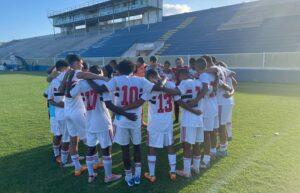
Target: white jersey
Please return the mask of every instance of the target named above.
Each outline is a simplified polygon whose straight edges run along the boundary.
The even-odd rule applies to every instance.
[[[105,84],[107,88],[110,92],[114,94],[114,104],[119,107],[123,107],[128,105],[134,103],[139,100],[142,95],[151,91],[154,85],[154,84],[150,82],[144,78],[133,76],[120,75],[113,78],[108,82]],[[142,107],[138,107],[140,108],[125,111],[131,113],[135,113],[138,117],[139,118],[135,121],[131,121],[126,118],[127,117],[117,115],[114,121],[115,125],[121,128],[129,128],[133,129],[140,128],[141,126],[141,121]]]
[[[181,99],[185,102],[189,100],[195,99],[200,91],[201,91],[201,84],[199,81],[190,79],[189,79],[181,81],[178,87],[181,93]],[[192,113],[184,109],[182,109],[181,120],[181,126],[184,127],[203,127],[203,117],[201,114],[200,116]],[[194,109],[201,110],[203,113],[202,100],[201,99],[196,108],[195,106]]]
[[[84,104],[82,98],[80,94],[76,95],[71,98],[66,97],[65,100],[65,106],[64,111],[65,115],[72,114],[84,114],[86,112]],[[77,73],[82,72],[79,70],[75,70],[75,73],[72,79],[72,85],[75,86],[79,80],[77,77]]]
[[[92,133],[96,133],[110,129],[112,129],[112,124],[110,115],[108,110],[105,105],[104,101],[110,101],[111,97],[110,93],[104,93],[101,95],[95,92],[89,85],[86,80],[81,80],[77,82],[76,86],[72,89],[70,93],[72,97],[75,96],[81,95],[87,112],[87,131]],[[95,82],[96,84],[101,85],[105,84],[105,81],[101,80],[96,80]]]
[[[55,79],[54,78],[50,84],[49,89],[48,96],[48,100],[54,100],[54,102],[58,103],[66,101],[65,100],[65,95],[59,92],[59,88],[63,79],[65,72],[61,72]],[[58,107],[55,106],[55,114],[56,120],[64,120],[64,108]]]
[[[163,92],[159,92],[155,91],[154,92],[148,93],[143,94],[142,97],[143,100],[148,101],[148,125],[147,130],[152,132],[167,133],[171,130],[173,129],[173,118],[174,100],[176,101],[180,99],[178,95],[174,97],[170,95]],[[169,81],[166,83],[166,87],[169,88],[175,89],[176,87],[175,83]]]
[[[227,92],[222,88],[218,88],[217,93],[217,100],[219,105],[233,105],[233,97],[227,98],[226,99],[223,95]],[[230,70],[224,67],[218,67],[222,75],[220,79],[223,83],[225,83],[231,87],[232,87],[232,81],[231,77],[230,77],[233,72]]]
[[[203,116],[206,117],[214,117],[218,115],[218,104],[216,94],[214,90],[213,89],[215,82],[216,78],[215,75],[214,75],[210,73],[202,73],[199,77],[199,81],[200,81],[202,85],[203,83],[208,84],[209,91],[207,93],[204,97],[203,102]]]

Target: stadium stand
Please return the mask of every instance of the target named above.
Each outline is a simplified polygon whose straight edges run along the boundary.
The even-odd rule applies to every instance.
[[[300,0],[288,0],[284,1],[274,0],[262,0],[253,2],[222,7],[171,16],[163,17],[163,22],[152,24],[151,23],[148,30],[148,25],[142,25],[132,26],[130,32],[127,28],[116,30],[114,34],[108,33],[99,36],[98,33],[79,36],[62,37],[55,40],[53,36],[45,36],[13,41],[0,45],[0,58],[7,57],[12,53],[27,58],[38,58],[58,56],[62,57],[71,52],[75,52],[80,54],[85,57],[119,57],[136,43],[149,43],[159,41],[164,41],[164,46],[155,54],[163,55],[213,54],[242,53],[281,52],[291,52],[300,51],[300,14],[298,10],[300,9]]]

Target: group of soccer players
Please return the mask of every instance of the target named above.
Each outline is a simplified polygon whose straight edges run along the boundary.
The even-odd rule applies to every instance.
[[[105,77],[102,69],[98,66],[93,66],[89,68],[79,56],[71,54],[64,60],[57,61],[48,78],[49,86],[45,93],[47,98],[51,130],[53,134],[53,150],[55,159],[63,168],[70,166],[75,168],[74,176],[79,176],[88,169],[88,182],[92,183],[97,176],[96,170],[104,167],[105,177],[104,182],[108,183],[121,179],[122,175],[112,174],[112,161],[111,150],[113,142],[121,146],[125,177],[125,182],[130,186],[140,184],[142,175],[141,154],[143,115],[143,104],[148,103],[147,143],[148,147],[148,171],[142,176],[154,184],[156,180],[155,170],[156,164],[156,148],[166,148],[168,155],[170,180],[175,181],[177,175],[188,178],[195,174],[199,174],[201,169],[208,169],[215,158],[227,156],[228,141],[232,136],[231,119],[234,102],[233,97],[237,84],[235,72],[229,70],[226,64],[212,56],[204,56],[198,59],[191,58],[189,66],[185,66],[182,58],[176,59],[176,68],[171,69],[170,62],[166,61],[164,65],[160,65],[155,56],[151,56],[149,65],[144,64],[143,58],[138,58],[139,66],[125,59],[116,65],[112,76]],[[183,170],[176,170],[176,152],[174,146],[173,125],[178,122],[180,126],[180,139],[183,149]],[[78,155],[78,144],[81,139],[87,150],[85,158],[86,166],[80,164],[83,158]],[[130,145],[133,145],[133,167],[130,155]],[[98,148],[102,154],[102,159],[99,159]],[[175,108],[175,120],[173,123],[173,112]],[[179,121],[179,110],[181,108],[181,117]],[[134,73],[138,71],[140,76]]]

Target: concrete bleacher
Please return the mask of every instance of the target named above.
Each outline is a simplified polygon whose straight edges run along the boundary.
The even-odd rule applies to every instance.
[[[278,52],[295,52],[300,51],[300,11],[300,0],[262,0],[258,1],[193,12],[165,17],[163,17],[163,22],[149,25],[142,25],[132,26],[130,31],[126,28],[114,31],[115,33],[106,33],[102,34],[94,33],[89,33],[85,35],[75,36],[71,35],[62,37],[55,39],[53,35],[17,40],[0,45],[0,58],[9,57],[12,53],[25,58],[49,58],[57,56],[62,57],[71,52],[77,53],[85,57],[120,57],[135,44],[140,43],[152,43],[158,41],[164,41],[164,46],[157,53],[157,55],[179,55],[212,54],[247,53]]]

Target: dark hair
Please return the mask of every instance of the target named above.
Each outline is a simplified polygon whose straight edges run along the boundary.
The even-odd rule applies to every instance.
[[[196,65],[202,70],[206,69],[207,67],[207,63],[205,59],[201,57],[202,58],[197,59],[195,63],[195,65]]]
[[[66,67],[70,66],[69,65],[65,60],[58,60],[55,65],[56,68],[59,72],[62,68]]]
[[[195,64],[196,60],[195,58],[190,58],[189,63],[191,64]]]
[[[211,56],[212,60],[212,61],[214,64],[218,63],[217,59],[215,58],[217,57]]]
[[[111,65],[108,65],[104,66],[105,71],[107,72],[107,76],[108,78],[112,78],[112,75],[114,71],[113,67],[109,66]]]
[[[112,60],[108,63],[111,64],[117,65],[117,61],[116,60]]]
[[[228,65],[222,61],[218,61],[220,62],[216,62],[218,63],[215,65],[220,66],[227,68],[228,68]]]
[[[171,66],[171,63],[167,60],[163,63],[166,64],[167,64]]]
[[[89,69],[89,65],[85,62],[82,63],[83,67],[84,70],[88,70]]]
[[[100,67],[96,65],[94,65],[90,67],[89,70],[90,72],[99,75],[97,74],[101,74],[102,71]]]
[[[207,63],[212,63],[212,58],[209,56],[207,55],[205,55],[201,57],[205,59]]]
[[[123,60],[118,64],[118,70],[120,74],[127,75],[131,74],[133,71],[135,66],[134,65],[130,60],[125,60],[127,59]]]
[[[142,64],[146,62],[144,60],[143,57],[138,57],[137,62],[141,63]]]
[[[151,56],[150,59],[151,62],[157,62],[158,60],[156,56]]]
[[[66,56],[66,61],[67,61],[69,65],[71,65],[75,62],[77,62],[81,61],[81,60],[80,56],[79,56],[75,54],[70,54]]]
[[[146,76],[146,79],[150,80],[148,79],[152,76],[158,76],[158,72],[156,70],[150,69],[146,72],[145,78]]]

